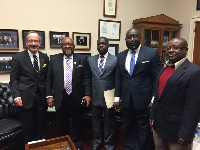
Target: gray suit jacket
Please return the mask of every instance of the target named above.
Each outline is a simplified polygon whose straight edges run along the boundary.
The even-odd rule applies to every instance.
[[[108,57],[107,57],[105,66],[104,66],[102,75],[100,77],[98,66],[99,66],[98,62],[99,54],[89,58],[89,65],[91,69],[92,75],[92,105],[97,106],[106,107],[106,105],[104,97],[104,91],[114,89],[115,85],[115,70],[117,62],[117,58],[109,53],[108,52]]]

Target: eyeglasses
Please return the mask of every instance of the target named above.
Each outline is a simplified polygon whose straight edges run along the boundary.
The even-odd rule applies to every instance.
[[[63,43],[65,44],[62,44],[62,46],[70,46],[71,47],[75,45],[73,44],[67,43]]]
[[[33,43],[34,42],[35,43],[39,43],[41,41],[39,40],[28,40],[28,42]]]

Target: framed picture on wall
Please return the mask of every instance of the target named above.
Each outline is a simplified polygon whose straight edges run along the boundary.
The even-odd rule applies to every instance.
[[[61,47],[61,43],[62,41],[65,37],[69,37],[69,32],[61,32],[49,31],[50,41],[50,47],[53,48],[60,48]]]
[[[19,48],[19,41],[18,34],[18,30],[10,29],[0,29],[0,49],[9,50],[18,50]]]
[[[103,20],[99,19],[99,23],[98,32],[99,37],[105,37],[109,39],[110,40],[114,41],[118,41],[120,40],[121,26],[121,21],[104,20]]]
[[[45,48],[45,31],[33,30],[22,30],[22,34],[23,44],[23,48],[27,48],[26,43],[26,36],[29,31],[33,31],[37,32],[40,36],[41,40],[40,38],[41,45],[40,43],[40,48]]]
[[[91,53],[75,53],[77,54],[84,55],[82,56],[87,56],[88,58],[91,57]]]
[[[15,56],[16,52],[0,52],[0,74],[6,73],[10,73],[11,71],[12,58],[14,54]]]
[[[72,35],[73,40],[74,38],[75,50],[79,49],[77,50],[90,50],[91,46],[91,33],[85,33],[77,32],[73,32]]]
[[[113,55],[116,56],[118,55],[118,50],[119,44],[109,44],[108,52]]]
[[[104,12],[103,14],[106,18],[106,16],[111,17],[116,17],[117,4],[117,0],[104,0],[104,7],[103,11],[104,9],[103,13]]]
[[[197,5],[196,10],[200,10],[200,0],[197,0]]]

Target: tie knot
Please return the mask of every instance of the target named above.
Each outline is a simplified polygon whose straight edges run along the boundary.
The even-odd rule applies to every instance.
[[[32,56],[35,58],[37,58],[37,56],[35,55]]]

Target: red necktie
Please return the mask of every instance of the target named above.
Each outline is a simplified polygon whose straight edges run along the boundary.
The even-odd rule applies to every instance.
[[[167,81],[172,74],[173,74],[175,70],[175,66],[168,66],[161,75],[159,79],[159,80],[158,95],[160,99],[160,97],[162,92],[165,86]]]

